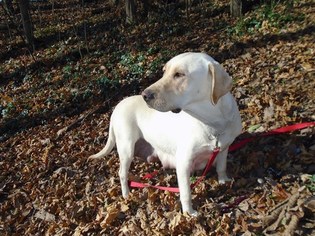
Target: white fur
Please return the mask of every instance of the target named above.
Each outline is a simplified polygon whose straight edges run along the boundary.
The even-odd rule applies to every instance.
[[[139,156],[150,161],[158,158],[165,168],[176,168],[177,177],[180,191],[180,198],[183,211],[194,215],[198,213],[192,207],[190,184],[190,173],[195,170],[203,170],[216,144],[221,148],[216,160],[216,166],[219,182],[223,183],[229,180],[226,174],[226,159],[229,146],[241,131],[241,121],[237,105],[233,97],[229,92],[232,80],[221,66],[208,55],[201,53],[184,53],[173,58],[165,65],[163,77],[144,91],[142,95],[129,97],[120,102],[115,108],[111,117],[109,135],[106,146],[98,153],[89,158],[94,159],[103,157],[110,153],[116,144],[120,160],[120,168],[119,173],[123,197],[127,197],[129,190],[127,177],[130,165],[134,156]],[[172,113],[173,109],[181,109],[181,113]]]

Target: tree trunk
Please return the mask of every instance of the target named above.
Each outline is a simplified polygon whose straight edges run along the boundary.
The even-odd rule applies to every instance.
[[[192,3],[192,0],[185,0],[186,15],[187,18],[189,18],[189,14]]]
[[[133,23],[135,21],[136,15],[136,10],[135,1],[133,0],[125,0],[126,14],[126,22],[129,23]]]
[[[146,17],[148,17],[149,11],[149,4],[148,0],[143,0],[144,15]]]
[[[13,4],[12,5],[12,0],[4,0],[4,6],[7,12],[11,15],[13,15],[14,11]]]
[[[31,18],[29,10],[29,0],[20,0],[18,1],[22,19],[23,27],[26,38],[26,42],[29,44],[31,51],[34,51],[34,42],[32,26]]]
[[[230,12],[233,17],[238,17],[242,16],[242,0],[230,0]]]
[[[112,0],[110,1],[111,5],[118,6],[119,2],[119,0]]]

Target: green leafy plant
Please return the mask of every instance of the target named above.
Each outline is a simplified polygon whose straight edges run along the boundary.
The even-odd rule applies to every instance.
[[[315,192],[315,175],[312,175],[309,180],[309,183],[306,185],[309,190],[313,192]]]
[[[14,111],[16,111],[16,108],[13,102],[9,102],[9,104],[8,102],[4,109],[2,109],[1,114],[3,118],[9,118]]]
[[[190,177],[190,179],[191,183],[195,183],[197,180],[198,179],[196,175],[195,177],[194,175]]]
[[[162,66],[163,62],[163,58],[162,57],[158,57],[160,58],[157,58],[151,62],[149,66],[149,70],[152,72],[156,72],[160,70]]]
[[[294,13],[288,10],[288,7],[283,6],[281,2],[275,1],[266,2],[266,3],[256,9],[253,14],[251,14],[238,20],[234,27],[227,28],[227,31],[229,34],[241,36],[246,34],[250,34],[259,31],[265,31],[271,28],[280,30],[286,26],[286,24],[295,21],[300,21],[304,20],[305,16],[299,13]]]
[[[156,73],[160,71],[161,71],[162,68],[164,63],[172,57],[175,56],[174,52],[172,52],[168,50],[163,50],[165,51],[162,51],[160,56],[155,57],[155,58],[149,65],[149,70],[152,72]]]
[[[129,53],[128,53],[121,56],[120,64],[125,67],[128,72],[127,77],[127,78],[132,79],[134,79],[140,77],[145,71],[144,67],[145,57],[143,54],[137,55],[139,56],[134,56]]]
[[[87,99],[91,97],[93,93],[91,89],[87,88],[84,92],[83,95],[83,99]]]
[[[102,76],[97,80],[97,84],[102,93],[104,94],[108,92],[108,90],[116,88],[119,86],[119,81],[115,79],[111,79],[106,76]]]
[[[64,66],[62,70],[64,74],[63,75],[65,79],[69,79],[71,75],[72,69],[73,68],[69,65],[65,65],[67,66]]]

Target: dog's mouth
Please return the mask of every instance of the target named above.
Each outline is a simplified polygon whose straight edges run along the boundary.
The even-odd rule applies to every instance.
[[[179,108],[178,108],[171,110],[173,113],[178,113],[182,110]]]
[[[170,110],[168,109],[166,110],[162,109],[164,110],[157,108],[159,107],[153,106],[152,105],[152,104],[147,103],[147,106],[151,109],[152,109],[162,112],[166,112],[170,111],[174,113],[178,113],[181,112],[182,109],[180,108],[175,108]]]

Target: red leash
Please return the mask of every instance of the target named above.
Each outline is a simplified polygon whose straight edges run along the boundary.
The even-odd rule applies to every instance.
[[[243,146],[259,137],[271,136],[272,135],[287,133],[298,130],[313,126],[315,126],[315,122],[308,122],[304,123],[301,123],[283,127],[275,129],[265,133],[262,133],[256,136],[244,139],[234,144],[229,147],[229,151],[234,151],[243,147]],[[150,187],[162,190],[167,191],[178,193],[179,193],[179,188],[177,187],[169,187],[156,185],[152,185],[134,181],[129,181],[130,187],[139,188],[141,188]],[[193,188],[199,184],[205,177],[207,173],[211,167],[216,157],[220,151],[219,148],[215,149],[211,155],[205,168],[202,175],[198,178],[199,179],[192,184],[191,183],[191,188]],[[153,173],[147,174],[142,178],[144,178],[148,179],[152,178],[158,174],[158,171],[154,171]]]

